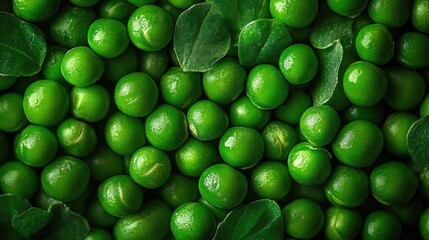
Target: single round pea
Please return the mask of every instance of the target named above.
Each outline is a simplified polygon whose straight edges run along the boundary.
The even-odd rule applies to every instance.
[[[178,67],[172,67],[164,74],[163,74],[160,80],[160,90],[163,98],[165,102],[179,108],[184,109],[188,108],[197,101],[201,98],[202,94],[201,79],[201,75],[199,73],[191,72],[184,72]]]
[[[65,55],[61,63],[61,71],[63,76],[67,82],[74,86],[79,87],[83,87],[88,86],[96,82],[100,79],[103,74],[105,67],[104,63],[98,55],[94,51],[89,48],[84,46],[81,46],[70,49]]]
[[[287,163],[290,175],[294,180],[300,184],[305,185],[318,185],[322,184],[329,178],[331,171],[331,156],[329,152],[325,149],[311,144],[307,142],[303,142],[294,146],[290,152]]]
[[[229,118],[231,126],[240,127],[249,127],[254,128],[258,130],[264,127],[268,122],[270,118],[270,111],[261,109],[257,107],[252,103],[247,95],[244,95],[234,101],[230,106]]]
[[[85,159],[89,167],[90,171],[90,177],[94,180],[100,182],[110,177],[121,174],[123,171],[123,160],[122,156],[118,155],[105,145],[99,145],[95,151],[89,156]]]
[[[384,144],[384,140],[382,132],[377,126],[370,122],[363,120],[357,120],[349,123],[342,127],[332,143],[332,148],[337,159],[343,163],[353,167],[366,167],[375,161],[382,151]]]
[[[402,67],[390,67],[385,69],[388,77],[388,87],[384,99],[389,107],[397,111],[408,111],[414,109],[420,103],[423,98],[425,94],[426,85],[425,81],[423,77],[419,72]]]
[[[61,63],[64,56],[67,51],[67,49],[62,47],[57,46],[53,45],[55,46],[48,46],[47,52],[42,66],[42,72],[45,79],[53,80],[61,82],[65,82],[65,80],[61,72]]]
[[[427,1],[425,0],[415,0],[413,3],[411,13],[411,21],[414,27],[419,31],[425,33],[429,33],[429,5]]]
[[[316,236],[322,229],[324,224],[325,219],[324,213],[322,209],[319,205],[312,201],[304,198],[300,198],[302,199],[297,199],[287,204],[282,210],[282,215],[286,234],[290,235],[291,237],[303,239],[310,239]]]
[[[189,109],[187,113],[187,119],[190,132],[194,137],[200,140],[213,140],[218,138],[222,136],[222,135],[228,127],[228,118],[224,111],[215,103],[209,100],[202,100],[193,104]]]
[[[54,16],[58,10],[61,4],[61,0],[13,0],[13,12],[20,18],[27,21],[32,22],[43,22],[48,20]]]
[[[226,163],[233,167],[243,169],[250,168],[257,164],[261,160],[263,156],[264,150],[264,142],[262,137],[260,133],[254,129],[246,127],[231,127],[224,133],[220,141],[219,146],[219,151],[222,158]]]
[[[2,193],[10,193],[18,196],[24,198],[30,199],[35,194],[38,189],[39,178],[35,171],[31,168],[23,163],[18,161],[10,161],[0,166],[0,189]]]
[[[291,89],[286,100],[282,105],[275,109],[275,117],[284,122],[291,124],[299,124],[302,115],[306,110],[312,106],[312,101],[310,95],[306,92],[302,90],[295,89]]]
[[[172,210],[164,203],[160,201],[156,200],[152,200],[145,203],[141,210],[137,213],[132,215],[121,218],[117,221],[113,229],[113,233],[116,239],[120,240],[137,239],[165,239],[169,232],[169,228],[170,220],[172,214]]]
[[[19,94],[10,92],[0,95],[0,119],[2,119],[0,122],[0,130],[6,132],[15,132],[20,130],[29,123],[24,113],[23,104],[23,96]]]
[[[172,38],[174,29],[174,23],[172,18],[168,12],[162,8],[158,6],[154,5],[146,5],[140,7],[133,12],[130,17],[128,21],[128,33],[131,40],[135,46],[142,50],[147,51],[156,51],[166,47]]]
[[[112,240],[112,236],[111,235],[107,230],[100,228],[91,228],[90,232],[88,234],[85,238],[84,240]]]
[[[130,3],[126,0],[101,0],[99,6],[99,14],[101,18],[105,18],[112,19],[120,21],[126,25],[129,18],[129,17],[136,8],[137,7]]]
[[[285,197],[289,192],[291,188],[292,182],[287,166],[285,164],[275,161],[265,161],[260,163],[252,170],[251,175],[251,185],[254,192],[261,198],[266,198],[274,200],[279,200]]]
[[[97,136],[93,126],[85,122],[73,118],[69,118],[60,123],[57,129],[57,137],[60,145],[64,151],[68,154],[78,157],[83,157],[87,156],[92,153],[95,149],[97,145]]]
[[[108,91],[102,86],[97,84],[93,84],[86,87],[73,87],[70,92],[71,106],[71,111],[74,117],[89,122],[97,122],[105,118],[109,110],[110,104],[110,97]]]
[[[326,197],[333,205],[341,207],[345,207],[350,208],[359,206],[365,202],[369,195],[370,190],[368,177],[366,173],[362,170],[348,166],[344,165],[338,165],[333,171],[329,179],[324,186],[325,190]]]
[[[102,57],[107,58],[114,58],[118,56],[124,52],[128,48],[129,40],[127,30],[125,25],[121,22],[117,20],[111,19],[104,19],[100,18],[102,19],[98,19],[91,24],[88,30],[88,35],[87,37],[90,48],[96,53]]]
[[[108,118],[105,127],[104,131],[105,139],[107,144],[114,152],[124,156],[131,154],[146,143],[145,130],[143,122],[139,119],[131,117],[120,112],[116,112]]]
[[[349,239],[355,239],[358,235],[362,226],[363,221],[361,214],[357,210],[353,209],[344,208],[335,206],[330,206],[325,212],[325,219],[324,236],[328,239],[336,240]]]
[[[285,123],[277,121],[270,121],[263,130],[261,134],[263,138],[264,144],[264,156],[270,160],[274,160],[286,162],[290,151],[298,142],[298,136],[296,132],[295,128]]]
[[[94,194],[90,200],[86,212],[85,216],[91,225],[91,226],[104,227],[112,227],[117,221],[117,217],[111,215],[107,212],[105,211],[103,207],[99,201],[97,194]]]
[[[44,167],[41,176],[41,181],[43,189],[49,197],[62,201],[67,202],[75,200],[82,195],[87,187],[89,180],[89,168],[85,162],[76,158],[68,156],[61,156]]]
[[[139,70],[147,74],[153,78],[154,79],[160,79],[167,70],[170,62],[169,57],[168,49],[167,48],[163,48],[163,49],[156,51],[140,51],[139,56],[139,67],[138,65]]]
[[[387,239],[400,239],[402,231],[402,226],[398,219],[391,213],[387,211],[383,210],[379,210],[370,213],[365,219],[363,224],[362,231],[362,239],[366,240]]]
[[[372,106],[378,103],[384,96],[387,90],[388,84],[387,75],[382,69],[375,65],[371,63],[364,61],[359,61],[349,65],[344,74],[343,81],[343,85],[344,91],[348,99],[354,104],[358,106],[367,107]]]
[[[175,7],[179,9],[186,9],[190,7],[195,4],[199,3],[201,1],[197,0],[169,0],[167,1]]]
[[[300,85],[308,83],[315,77],[318,71],[318,59],[314,51],[309,45],[305,44],[299,43],[287,47],[281,54],[279,60],[279,66],[282,73],[286,80],[293,85]]]
[[[23,107],[25,115],[31,123],[46,126],[53,126],[59,123],[67,114],[69,107],[69,95],[65,87],[62,86],[59,82],[51,80],[38,80],[28,86],[25,91],[23,101]]]
[[[188,127],[185,114],[180,110],[170,105],[165,104],[159,106],[146,118],[145,125],[146,136],[149,142],[155,147],[165,151],[170,151],[175,150],[181,146],[186,140],[188,136]]]
[[[100,203],[105,210],[110,214],[117,217],[124,217],[128,215],[136,213],[142,205],[144,197],[143,191],[137,183],[135,183],[129,175],[117,175],[104,180],[98,189],[98,196]]]
[[[176,163],[177,167],[182,174],[189,177],[199,177],[204,170],[218,162],[219,162],[220,158],[219,154],[216,148],[213,143],[206,141],[201,141],[190,136],[183,145],[176,151],[175,158]]]
[[[0,76],[0,91],[6,90],[13,86],[15,83],[17,79],[16,77],[6,76]]]
[[[388,205],[400,205],[406,203],[411,200],[414,196],[417,190],[418,186],[418,180],[416,176],[413,172],[408,166],[401,162],[395,161],[389,161],[378,166],[372,170],[370,177],[370,185],[371,191],[373,195],[377,200],[383,204]]]
[[[175,210],[172,215],[170,223],[170,227],[173,235],[175,239],[180,240],[189,240],[210,239],[214,235],[217,223],[215,218],[211,211],[207,207],[201,203],[194,202],[190,202],[182,205]]]
[[[340,126],[340,118],[338,114],[331,106],[327,105],[322,105],[318,106],[314,106],[309,108],[302,114],[299,125],[302,133],[305,138],[311,143],[317,146],[325,146],[329,144],[334,138],[337,133]]]
[[[145,188],[152,189],[157,188],[164,184],[168,179],[170,175],[171,169],[170,159],[166,153],[151,146],[147,146],[139,149],[132,155],[130,162],[129,170],[130,174],[134,181],[140,185]]]
[[[196,201],[199,195],[198,190],[198,184],[195,178],[190,178],[183,175],[177,172],[172,172],[169,178],[166,183],[162,185],[159,189],[159,194],[162,200],[168,204],[168,205],[174,209],[187,202]]]
[[[273,18],[285,24],[290,27],[297,28],[302,28],[307,26],[311,24],[316,18],[318,11],[318,0],[304,0],[306,1],[298,0],[270,0],[270,11]]]
[[[259,108],[264,109],[273,109],[281,105],[286,99],[288,95],[289,89],[288,84],[286,80],[279,69],[271,65],[266,64],[262,64],[257,66],[252,69],[248,76],[247,81],[246,91],[249,98],[252,103]]]
[[[384,147],[387,151],[395,156],[405,158],[410,156],[408,150],[406,139],[408,131],[411,126],[414,122],[418,120],[417,116],[409,113],[399,112],[395,112],[388,116],[383,124],[382,128],[382,132],[384,137]]]
[[[248,185],[245,176],[239,171],[233,168],[226,164],[216,164],[206,169],[201,175],[199,179],[198,187],[201,195],[209,204],[215,207],[222,209],[231,209],[236,207],[242,203],[246,195],[248,189]]]
[[[28,165],[34,167],[40,167],[45,165],[55,158],[58,148],[58,143],[57,139],[54,134],[48,128],[41,126],[29,124],[16,136],[15,145],[15,155],[19,160]]]
[[[401,35],[397,41],[396,48],[396,54],[395,56],[397,61],[404,66],[410,69],[423,69],[429,67],[429,36],[420,32],[407,32]]]
[[[143,117],[148,115],[155,107],[157,103],[158,99],[158,89],[153,79],[148,75],[144,73],[139,72],[135,72],[126,75],[119,80],[115,87],[114,96],[115,102],[120,111],[132,117]]]
[[[53,40],[59,45],[66,48],[71,48],[79,46],[83,46],[87,45],[87,36],[88,30],[92,22],[96,20],[97,18],[95,10],[92,8],[85,8],[74,6],[62,9],[50,22],[50,35]]]
[[[211,69],[203,74],[202,83],[203,88],[204,92],[208,99],[220,105],[224,105],[233,102],[243,91],[245,86],[246,76],[246,72],[244,68],[236,61],[231,59],[223,59],[214,64]]]
[[[104,59],[105,70],[101,78],[113,83],[117,83],[121,78],[128,74],[138,71],[138,62],[139,62],[137,50],[134,46],[129,45],[129,46],[122,54],[115,58],[111,59]]]
[[[383,24],[376,23],[367,25],[361,29],[357,34],[355,44],[357,52],[360,58],[365,61],[380,65],[386,64],[393,59],[394,51],[394,44],[393,37],[389,29]]]
[[[378,126],[382,124],[384,122],[385,118],[385,108],[381,101],[379,103],[373,106],[369,107],[362,107],[354,105],[352,105],[342,111],[341,115],[342,121],[345,124],[349,123],[356,120],[365,120],[371,122],[376,125]]]
[[[419,223],[419,231],[421,236],[425,239],[429,239],[429,208],[426,208],[420,216]]]
[[[331,10],[340,15],[352,18],[359,16],[366,7],[368,2],[368,0],[328,0],[327,3]]]
[[[409,18],[411,11],[411,2],[407,0],[370,0],[367,7],[368,13],[371,18],[374,22],[380,23],[392,28],[399,28],[405,25]]]

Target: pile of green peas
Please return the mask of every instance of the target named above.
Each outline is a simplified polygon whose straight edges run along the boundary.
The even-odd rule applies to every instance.
[[[360,19],[354,38],[354,53],[358,58],[347,66],[341,77],[345,97],[335,104],[314,106],[310,93],[311,83],[315,81],[319,70],[317,52],[309,43],[309,35],[322,0],[268,0],[271,16],[289,27],[294,42],[283,51],[276,62],[249,67],[241,66],[233,53],[216,63],[209,71],[202,73],[181,71],[172,44],[175,21],[180,13],[200,0],[5,0],[0,7],[26,21],[36,24],[44,33],[48,43],[48,50],[41,72],[31,77],[0,77],[0,193],[10,193],[28,199],[36,206],[45,207],[56,201],[64,202],[87,219],[92,228],[86,240],[117,239],[211,239],[218,225],[233,208],[258,199],[273,199],[281,206],[286,238],[307,239],[406,239],[429,238],[429,171],[413,163],[407,150],[406,135],[411,125],[421,117],[429,116],[429,0],[326,0],[328,7],[339,15]]]

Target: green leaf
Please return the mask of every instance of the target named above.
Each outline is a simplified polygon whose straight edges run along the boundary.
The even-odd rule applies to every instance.
[[[41,234],[43,235],[42,239],[48,240],[52,239],[71,240],[83,239],[88,235],[90,228],[88,223],[86,219],[80,215],[70,210],[69,207],[61,203],[53,203],[47,211],[52,214],[52,218],[50,224],[45,228],[47,231]]]
[[[0,195],[0,223],[6,223],[11,224],[12,219],[16,216],[23,212],[27,209],[31,207],[31,204],[25,199],[15,195],[9,194],[4,194]]]
[[[220,11],[223,17],[231,32],[238,34],[247,24],[255,20],[262,18],[269,18],[270,14],[269,9],[269,0],[207,0],[210,2]]]
[[[211,3],[207,2],[204,3],[196,4],[185,11],[178,17],[176,24],[173,42],[175,52],[180,65],[183,71],[188,72],[204,72],[209,70],[213,65],[215,63],[226,55],[229,49],[231,38],[230,34],[221,14]]]
[[[339,40],[344,48],[352,46],[354,37],[353,32],[353,19],[339,15],[330,10],[329,7],[324,4],[321,8],[321,10],[314,24],[312,32],[310,36],[310,41],[312,45],[316,48],[320,49],[324,49],[329,47],[335,44]]]
[[[44,228],[49,222],[51,218],[51,213],[48,212],[40,208],[31,207],[21,213],[15,217],[14,217],[12,221],[12,225],[18,232],[24,236],[29,237],[34,235]]]
[[[335,92],[338,88],[343,86],[338,82],[342,80],[339,75],[341,66],[343,59],[343,48],[340,42],[338,41],[331,46],[325,49],[321,49],[317,50],[317,53],[319,61],[319,70],[318,74],[314,80],[312,88],[311,93],[313,100],[314,105],[321,105],[326,103],[333,98]]]
[[[420,166],[425,167],[429,167],[429,116],[426,116],[413,123],[409,130],[407,134],[407,138],[406,139],[409,153],[413,161]]]
[[[271,239],[269,240],[283,239],[283,220],[279,206],[273,200],[261,199],[239,207],[231,211],[219,225],[213,240],[232,240],[245,239],[249,240],[254,239]]]
[[[47,46],[43,33],[36,26],[21,20],[16,16],[6,12],[0,12],[0,75],[5,76],[12,76],[16,77],[25,76],[30,76],[35,74],[41,70],[42,64],[46,54]]]
[[[286,25],[274,19],[260,19],[252,22],[245,26],[240,33],[238,45],[238,55],[240,64],[247,66],[254,66],[263,63],[265,63],[275,57],[279,56],[286,47],[292,43],[292,40],[288,32]]]

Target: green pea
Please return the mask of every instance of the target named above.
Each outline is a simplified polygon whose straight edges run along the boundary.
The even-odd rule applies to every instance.
[[[160,79],[167,70],[169,65],[170,60],[169,59],[168,49],[167,48],[163,48],[163,49],[156,51],[140,51],[139,58],[139,67],[138,65],[139,70],[147,74],[153,78],[158,80],[159,79]]]
[[[418,32],[406,32],[397,40],[396,49],[396,54],[395,56],[396,60],[404,66],[410,69],[423,69],[429,67],[429,37],[425,34]]]
[[[174,106],[179,108],[184,109],[188,108],[202,97],[201,76],[199,73],[188,72],[184,72],[178,67],[173,67],[168,69],[166,73],[161,76],[160,83],[160,90],[164,101]]]
[[[328,206],[329,203],[326,197],[324,187],[323,185],[303,185],[299,184],[295,181],[292,181],[292,186],[288,196],[292,199],[305,198],[313,201],[321,206]]]
[[[0,91],[6,90],[13,86],[15,83],[17,79],[16,77],[2,76],[0,76]]]
[[[115,217],[106,212],[103,207],[99,201],[97,194],[95,194],[89,202],[88,205],[85,216],[86,218],[92,226],[103,227],[112,227],[117,221],[117,217]]]
[[[224,111],[215,103],[209,100],[202,100],[193,104],[189,109],[187,113],[187,117],[189,129],[191,134],[196,138],[200,140],[213,140],[218,138],[222,136],[222,135],[228,127],[228,118]]]
[[[197,3],[202,2],[199,0],[168,0],[170,4],[171,4],[175,7],[179,9],[186,9]]]
[[[349,1],[335,0],[328,0],[327,3],[331,10],[340,15],[353,18],[361,14],[362,11],[366,8],[368,1],[369,0],[353,0]]]
[[[383,210],[379,210],[370,213],[365,219],[363,224],[362,231],[362,239],[374,240],[377,239],[400,239],[400,237],[402,232],[402,228],[401,224],[397,218],[391,213]]]
[[[100,0],[70,0],[70,2],[77,6],[84,7],[91,7],[97,4]]]
[[[137,51],[134,47],[130,45],[122,54],[115,58],[111,59],[104,59],[105,70],[101,78],[113,83],[117,83],[120,79],[126,75],[138,71],[138,55]]]
[[[362,170],[348,166],[344,165],[338,165],[333,171],[329,179],[324,186],[325,192],[327,198],[333,205],[341,207],[356,207],[362,205],[368,197],[370,189],[369,184],[369,180],[367,174]]]
[[[394,51],[394,44],[393,37],[390,31],[386,26],[382,24],[377,23],[367,25],[360,29],[356,37],[355,43],[357,52],[360,58],[365,61],[380,65],[386,64],[393,59]]]
[[[266,198],[274,200],[279,200],[285,197],[289,193],[292,184],[292,180],[289,173],[288,168],[285,164],[275,161],[265,161],[260,163],[252,170],[251,175],[251,185],[254,192],[261,198]]]
[[[260,133],[254,129],[246,127],[232,127],[228,128],[221,138],[219,145],[219,151],[222,158],[226,163],[233,167],[243,169],[250,168],[257,164],[261,160],[263,156],[264,150],[264,142],[262,137]]]
[[[42,71],[44,78],[51,80],[59,81],[60,82],[65,83],[65,80],[61,72],[61,63],[67,51],[67,50],[68,49],[57,46],[50,46],[47,50],[46,56],[44,62],[42,66]]]
[[[271,65],[266,64],[262,64],[257,66],[252,69],[248,76],[246,86],[246,91],[249,98],[252,103],[259,108],[264,109],[273,109],[281,105],[286,99],[288,95],[289,89],[288,84],[279,69]]]
[[[165,104],[157,107],[152,113],[148,115],[145,122],[145,126],[146,136],[148,140],[153,146],[162,150],[169,151],[175,150],[181,146],[186,140],[188,136],[188,127],[185,114],[180,110],[170,105]]]
[[[104,131],[105,139],[108,146],[116,153],[122,155],[129,155],[131,154],[146,143],[145,131],[143,122],[139,119],[131,117],[119,112],[116,112],[107,119],[106,125]]]
[[[384,144],[384,140],[382,132],[377,126],[370,122],[363,120],[357,120],[349,123],[342,127],[333,141],[332,146],[333,151],[338,160],[353,167],[364,167],[368,166],[375,161],[382,151]]]
[[[198,186],[201,196],[211,205],[217,208],[224,209],[231,209],[236,207],[244,201],[248,188],[247,182],[244,174],[226,164],[219,163],[208,168],[200,175]]]
[[[100,79],[103,74],[105,67],[104,63],[98,55],[94,51],[87,47],[81,46],[70,49],[65,55],[61,63],[61,70],[62,74],[66,80],[68,82],[72,85],[78,87],[83,87],[88,86],[96,82]]]
[[[13,10],[16,15],[21,18],[28,21],[33,22],[43,22],[48,20],[54,16],[58,10],[60,6],[62,0],[39,0],[35,1],[29,0],[13,0]]]
[[[324,236],[329,239],[336,239],[340,240],[345,239],[355,239],[358,235],[362,226],[363,222],[362,216],[357,210],[353,209],[344,208],[335,206],[330,206],[325,212],[325,219]]]
[[[129,17],[136,8],[136,7],[127,1],[125,0],[101,0],[99,6],[99,14],[101,18],[115,19],[116,20],[120,21],[126,25]]]
[[[429,208],[426,208],[421,215],[419,221],[419,231],[422,236],[426,239],[429,237]]]
[[[117,20],[111,19],[98,19],[90,25],[88,31],[88,35],[87,37],[89,45],[93,51],[102,57],[107,58],[113,58],[117,57],[123,53],[127,49],[129,42],[128,34],[125,25],[121,22]]]
[[[121,218],[117,221],[113,229],[113,233],[116,239],[120,240],[135,239],[165,239],[169,231],[170,218],[172,214],[172,210],[164,203],[160,201],[156,200],[152,200],[145,203],[141,210],[137,213],[132,215]]]
[[[218,162],[219,162],[220,158],[219,154],[216,148],[213,143],[206,141],[201,141],[193,137],[189,137],[183,145],[176,151],[175,158],[176,164],[179,171],[184,175],[190,177],[199,177],[204,170]]]
[[[254,128],[258,130],[263,128],[268,122],[271,114],[268,110],[263,110],[257,107],[252,103],[247,95],[243,95],[232,103],[230,106],[229,118],[231,126],[240,127],[249,127]]]
[[[410,227],[417,226],[419,221],[420,216],[425,209],[424,200],[420,197],[416,195],[413,199],[406,203],[401,205],[392,205],[387,207],[387,209],[395,215],[404,227]]]
[[[392,1],[386,0],[370,0],[367,7],[368,13],[371,18],[374,22],[380,23],[392,28],[400,28],[406,24],[411,12],[411,2],[406,0],[396,0]]]
[[[282,73],[287,81],[293,85],[300,85],[308,83],[316,76],[318,69],[318,59],[314,51],[309,45],[305,44],[299,43],[287,47],[281,54],[279,60],[279,66]]]
[[[137,183],[135,183],[129,175],[117,175],[104,180],[98,189],[98,197],[101,204],[105,211],[114,216],[119,217],[124,217],[128,215],[136,213],[142,205],[144,197],[143,191]]]
[[[78,157],[83,157],[87,156],[92,153],[95,149],[97,145],[97,136],[95,131],[93,127],[89,124],[85,122],[71,118],[69,118],[60,123],[57,129],[57,135],[59,143],[63,150],[68,154]]]
[[[384,147],[387,151],[395,156],[403,158],[409,157],[408,147],[406,140],[407,134],[409,129],[414,122],[418,120],[417,116],[409,113],[395,112],[388,116],[385,120],[382,127],[382,131],[384,138]]]
[[[142,50],[147,51],[156,51],[166,47],[172,38],[173,34],[174,26],[173,20],[169,13],[161,7],[154,5],[146,5],[140,7],[133,12],[130,17],[128,21],[128,31],[129,37],[135,46]]]
[[[89,180],[89,169],[86,163],[79,159],[73,157],[67,156],[61,156],[44,167],[41,176],[43,190],[45,191],[47,195],[53,198],[58,200],[67,202],[75,200],[81,196],[84,192],[87,187]],[[71,192],[70,189],[74,189]]]
[[[150,146],[139,148],[133,155],[132,155],[129,168],[130,174],[134,181],[140,185],[145,188],[152,189],[157,188],[164,184],[168,179],[170,175],[171,169],[170,159],[167,154],[162,151]]]
[[[292,237],[296,238],[305,239],[310,239],[314,237],[322,230],[324,223],[324,213],[322,209],[319,205],[312,201],[304,198],[300,199],[297,199],[287,204],[282,210],[282,214],[284,225],[284,229],[286,233]]]
[[[329,152],[325,149],[321,147],[315,146],[308,142],[304,142],[296,145],[291,149],[287,162],[290,174],[293,179],[300,184],[305,185],[318,185],[322,184],[329,178],[331,171],[331,156]]]
[[[318,106],[314,106],[309,108],[302,114],[299,125],[302,133],[305,138],[311,143],[317,146],[325,146],[332,142],[340,127],[340,118],[338,114],[331,106],[327,105],[322,105]]]
[[[119,80],[115,87],[114,96],[115,102],[120,111],[132,117],[143,117],[148,115],[155,107],[158,100],[158,89],[153,79],[148,75],[144,73],[138,72],[134,72],[126,75]]]
[[[266,126],[261,133],[263,138],[264,144],[264,157],[273,160],[281,161],[286,162],[290,151],[298,142],[298,137],[295,128],[285,123],[277,121],[270,121]]]
[[[203,74],[202,83],[205,95],[207,96],[207,98],[220,105],[224,105],[232,102],[243,92],[245,84],[246,78],[246,72],[244,68],[236,61],[231,59],[223,59],[214,64],[211,69]]]
[[[0,130],[6,132],[15,132],[20,130],[28,124],[28,121],[24,113],[23,104],[23,96],[19,94],[10,92],[0,95],[0,119],[3,119],[0,122]]]
[[[105,118],[108,113],[110,105],[110,97],[108,91],[102,86],[97,84],[93,84],[86,87],[73,87],[70,92],[71,108],[71,112],[73,116],[79,119],[89,122],[97,122]]]
[[[61,122],[68,112],[69,106],[69,95],[65,87],[62,86],[59,82],[51,80],[38,80],[28,86],[25,91],[23,101],[23,107],[25,115],[31,123],[46,126],[53,126]]]
[[[0,166],[0,188],[1,192],[6,193],[10,193],[28,199],[35,195],[38,188],[39,178],[35,171],[31,168],[23,163],[18,161],[9,161]]]
[[[126,0],[130,3],[138,7],[143,7],[141,6],[153,4],[157,1],[155,0]]]
[[[207,207],[213,214],[217,220],[219,222],[220,222],[225,219],[226,216],[229,212],[229,210],[226,210],[215,207],[211,205],[201,196],[200,196],[198,200],[199,203],[201,203]]]
[[[343,110],[341,114],[342,122],[345,124],[349,123],[356,120],[365,120],[371,122],[376,125],[381,125],[383,122],[385,118],[385,108],[384,104],[381,103],[383,102],[379,102],[379,103],[373,106],[369,107],[362,107],[354,105],[351,106]]]
[[[286,100],[282,105],[275,109],[275,117],[284,122],[291,124],[299,124],[302,115],[306,110],[312,106],[312,101],[308,93],[304,91],[296,89],[291,89]]]
[[[428,116],[429,114],[429,94],[425,96],[421,102],[420,105],[419,111],[420,117]]]
[[[58,147],[58,141],[54,134],[48,128],[41,126],[29,124],[16,136],[15,147],[15,156],[21,161],[29,166],[38,167],[44,166],[52,160],[53,160],[57,153]]]
[[[305,1],[295,0],[274,0],[270,2],[270,11],[273,18],[285,24],[290,27],[297,28],[302,28],[307,26],[311,24],[316,18],[318,11],[318,0],[309,0]]]
[[[429,33],[429,6],[425,0],[417,0],[413,2],[411,13],[411,21],[414,27],[419,31],[425,33]]]
[[[87,163],[90,170],[90,177],[94,180],[100,182],[108,178],[116,175],[120,175],[123,171],[123,160],[122,156],[118,155],[105,145],[99,145],[95,151],[85,159]]]
[[[84,240],[112,240],[112,236],[111,235],[107,230],[100,228],[91,228],[90,232],[88,234]]]
[[[161,199],[174,209],[187,202],[195,201],[198,197],[199,193],[198,192],[198,184],[196,179],[187,177],[177,172],[173,172],[170,176],[166,183],[158,189]]]

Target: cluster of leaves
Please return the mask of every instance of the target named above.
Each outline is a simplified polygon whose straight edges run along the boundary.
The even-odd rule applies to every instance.
[[[62,239],[66,240],[79,239],[84,239],[90,231],[89,225],[86,219],[80,215],[70,210],[69,207],[62,203],[58,202],[52,203],[47,210],[32,206],[27,200],[12,194],[2,194],[0,197],[0,231],[6,239],[13,236],[22,236],[26,238],[37,239]]]

